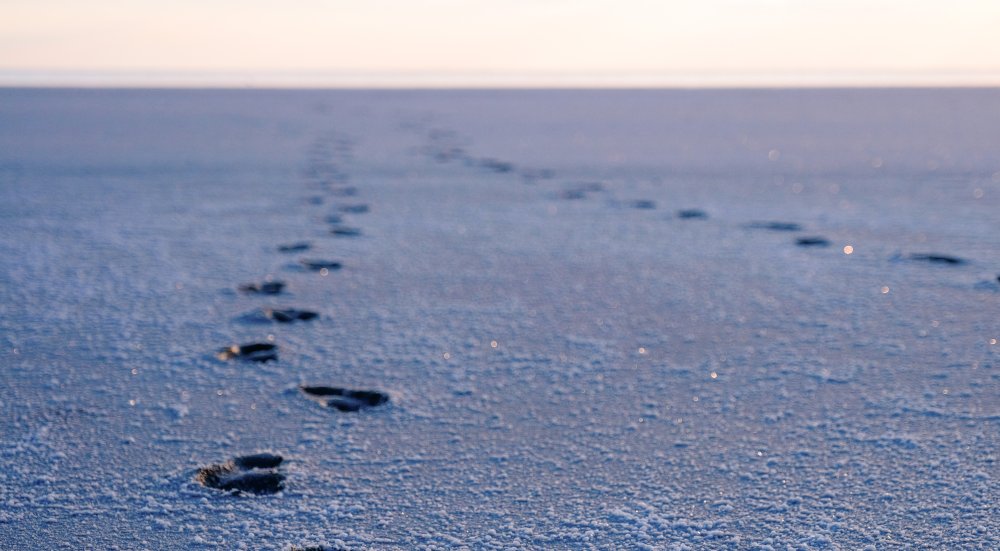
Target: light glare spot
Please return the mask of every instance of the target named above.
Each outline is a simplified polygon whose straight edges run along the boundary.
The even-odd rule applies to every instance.
[[[328,276],[329,272],[330,271],[326,268],[322,268],[320,271],[320,275],[323,276]]]
[[[843,251],[845,255],[850,255],[854,252],[854,248],[850,245],[846,245],[845,247],[844,245]]]
[[[449,360],[451,356],[450,353],[446,352],[443,354],[443,358],[447,360],[448,358]]]
[[[496,340],[492,340],[494,341],[491,341],[490,346],[495,349],[498,347],[498,343]]]
[[[135,406],[137,402],[138,401],[134,399],[130,399],[128,402],[130,406]]]
[[[718,375],[716,372],[711,372],[710,377],[713,379],[717,379]]]
[[[993,338],[989,340],[990,345],[996,345],[998,341],[996,338]]]
[[[882,288],[881,286],[881,293],[884,294],[888,294],[890,290],[891,289],[887,286],[883,286]]]
[[[776,149],[771,149],[768,153],[768,159],[771,161],[777,161],[780,157],[780,151]]]
[[[640,355],[644,355],[647,354],[647,350],[643,347],[639,347],[638,352]]]

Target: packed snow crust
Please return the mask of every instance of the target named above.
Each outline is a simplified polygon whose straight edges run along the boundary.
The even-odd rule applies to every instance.
[[[0,91],[0,543],[3,549],[283,549],[321,545],[331,549],[1000,549],[1000,282],[1000,92],[993,90],[468,91],[7,90]],[[283,455],[284,490],[276,495],[228,495],[195,482],[198,468],[260,451]],[[387,391],[389,403],[350,414],[322,407],[301,395],[300,384]],[[277,343],[277,362],[220,362],[217,349],[254,341]],[[249,324],[240,316],[263,307],[302,308],[321,314],[306,324]],[[262,297],[239,293],[238,285],[270,278],[288,282],[287,294]],[[344,269],[324,272],[302,269],[301,257],[340,261]],[[330,235],[330,215],[363,232],[347,239]],[[921,262],[908,254],[960,256],[962,265]],[[801,232],[771,231],[761,221],[800,224]],[[830,247],[797,247],[796,237],[829,239]],[[276,247],[303,240],[313,249],[289,255]],[[702,210],[708,217],[677,216],[682,209]]]

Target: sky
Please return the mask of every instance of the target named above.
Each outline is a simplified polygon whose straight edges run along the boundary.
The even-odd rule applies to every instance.
[[[325,79],[350,84],[456,84],[482,82],[536,84],[591,81],[623,84],[789,80],[810,83],[861,81],[932,80],[941,83],[1000,83],[1000,0],[518,0],[157,0],[3,0],[0,4],[0,83],[50,79],[115,79],[245,81],[262,84]]]

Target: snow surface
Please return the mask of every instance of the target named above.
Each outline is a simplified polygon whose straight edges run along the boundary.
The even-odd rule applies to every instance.
[[[1000,319],[1000,90],[465,91],[204,91],[0,90],[0,547],[6,549],[282,549],[311,545],[350,549],[789,549],[1000,548]],[[194,482],[197,468],[256,451],[282,454],[287,489],[277,495],[233,497]],[[301,383],[387,391],[391,404],[350,414],[323,409],[296,390]],[[281,347],[277,363],[219,362],[217,348],[270,337]],[[244,313],[271,305],[317,310],[319,320],[285,325],[246,324]],[[371,212],[342,215],[362,236],[334,238],[324,217],[360,203]],[[289,295],[239,295],[236,286],[268,277],[288,281]],[[324,275],[299,268],[299,258],[340,260],[346,267]],[[959,267],[905,259],[910,253],[940,253],[969,260]],[[758,221],[796,222],[804,231],[784,232],[748,227]],[[278,253],[277,244],[312,241],[306,254]],[[802,236],[825,236],[829,248],[797,247]],[[708,219],[681,219],[677,209],[703,209]],[[358,188],[357,196],[336,197],[345,184]]]

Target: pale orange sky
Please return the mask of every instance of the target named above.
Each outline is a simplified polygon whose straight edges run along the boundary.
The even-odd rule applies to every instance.
[[[275,73],[345,75],[395,74],[417,79],[433,74],[459,82],[473,75],[528,79],[546,75],[588,75],[606,79],[641,80],[681,75],[710,80],[721,75],[741,75],[750,79],[776,75],[820,80],[846,75],[943,75],[944,80],[1000,75],[1000,0],[905,1],[894,0],[493,0],[287,0],[169,0],[4,0],[0,5],[0,70],[9,74],[61,71],[101,73],[136,72],[253,76],[262,83]]]

